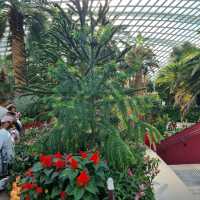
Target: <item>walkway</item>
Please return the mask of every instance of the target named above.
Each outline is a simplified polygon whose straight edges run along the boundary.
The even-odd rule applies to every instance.
[[[155,158],[160,160],[159,168],[160,172],[159,173],[155,178],[153,182],[153,184],[155,195],[155,199],[158,200],[195,200],[192,194],[188,188],[175,173],[165,162],[160,159],[158,155],[150,150],[147,150],[147,154],[151,157]]]
[[[7,194],[8,193],[2,192],[0,192],[0,200],[9,200],[9,198]]]
[[[193,195],[194,196],[194,200],[199,200],[200,198],[200,164],[192,164],[188,165],[188,164],[186,165],[170,165],[170,166],[177,175],[184,183]]]

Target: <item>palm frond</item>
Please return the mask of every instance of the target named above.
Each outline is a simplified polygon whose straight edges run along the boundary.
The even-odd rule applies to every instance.
[[[195,101],[196,95],[200,93],[199,87],[200,87],[199,83],[200,69],[200,49],[194,46],[189,43],[184,43],[184,44],[175,48],[174,49],[172,55],[172,62],[167,66],[161,69],[158,76],[156,81],[157,85],[161,86],[165,88],[168,87],[169,91],[171,91],[172,94],[176,104],[180,106],[181,112],[182,112],[184,116],[189,110]]]
[[[46,14],[39,11],[40,12],[37,11],[30,13],[28,19],[26,21],[26,25],[27,25],[29,30],[28,31],[27,40],[29,43],[32,42],[36,42],[41,40],[42,39],[42,35],[47,31],[48,24],[48,20]]]
[[[8,12],[5,10],[1,10],[0,13],[0,39],[2,39],[4,35],[5,32],[8,19]]]

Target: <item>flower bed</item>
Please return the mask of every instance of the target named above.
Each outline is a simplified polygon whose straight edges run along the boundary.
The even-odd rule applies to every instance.
[[[47,123],[48,122],[42,121],[34,121],[32,122],[26,123],[23,125],[24,129],[26,129],[39,128],[46,127]]]
[[[103,199],[106,194],[105,188],[106,180],[106,173],[108,172],[108,168],[104,161],[100,161],[100,156],[98,152],[92,153],[80,152],[80,155],[76,156],[68,155],[63,155],[59,153],[52,155],[40,155],[39,161],[33,165],[33,167],[28,170],[22,178],[20,182],[21,191],[20,195],[23,200],[36,199],[41,199],[45,200],[54,199],[69,199],[73,200],[86,199]],[[15,186],[10,194],[13,194],[13,190],[16,190],[16,184]],[[15,199],[13,195],[11,195],[11,200]]]

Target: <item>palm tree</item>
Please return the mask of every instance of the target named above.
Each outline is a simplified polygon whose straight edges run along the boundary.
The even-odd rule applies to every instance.
[[[167,96],[172,96],[175,104],[179,105],[183,115],[187,113],[193,104],[200,93],[200,81],[199,77],[200,73],[200,49],[191,44],[187,42],[183,44],[174,48],[171,54],[170,60],[170,64],[161,69],[158,75],[156,82],[157,86],[162,88],[170,94]]]
[[[148,81],[147,80],[147,76],[148,72],[152,71],[154,67],[156,67],[158,66],[156,60],[155,61],[155,56],[150,48],[144,46],[144,41],[145,41],[141,34],[139,33],[136,37],[135,47],[134,45],[131,50],[127,53],[126,57],[126,61],[128,64],[133,70],[133,75],[129,81],[128,80],[129,87],[133,87],[136,91],[136,95],[144,95],[144,93],[146,89]]]
[[[195,48],[197,49],[194,49],[181,60],[178,64],[180,66],[180,70],[176,82],[177,94],[176,92],[175,99],[176,103],[181,106],[182,111],[184,115],[188,112],[192,105],[194,105],[198,96],[200,93],[200,66],[200,48]]]
[[[37,4],[36,0],[34,3],[24,0],[0,0],[0,38],[1,40],[4,36],[8,38],[7,39],[11,48],[13,71],[15,86],[18,87],[23,87],[26,83],[25,70],[26,64],[26,60],[25,37],[25,32],[28,34],[36,34],[41,33],[45,26],[42,22],[44,22],[44,18],[46,18],[44,14],[42,14],[42,6],[44,6],[45,2],[42,4]],[[10,34],[8,34],[7,29],[9,29]]]

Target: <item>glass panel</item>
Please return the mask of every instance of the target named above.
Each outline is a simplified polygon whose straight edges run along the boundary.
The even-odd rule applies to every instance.
[[[116,25],[122,24],[128,27],[123,32],[116,36],[116,38],[124,38],[124,40],[127,40],[130,34],[131,41],[133,42],[136,35],[140,30],[144,37],[147,37],[148,39],[145,44],[153,47],[156,53],[158,59],[162,64],[167,62],[168,55],[170,52],[172,47],[177,44],[181,42],[188,41],[200,46],[200,36],[196,33],[200,28],[199,14],[200,12],[200,0],[110,0],[109,3],[111,7],[109,11],[110,18],[117,14],[118,16],[117,20],[113,23]],[[71,0],[48,0],[50,1],[59,3],[64,10],[67,7],[66,2],[69,2]],[[5,51],[7,43],[7,39],[4,39],[0,43],[0,56]],[[93,9],[96,11],[100,2],[104,4],[105,0],[93,0]],[[10,32],[8,28],[4,36],[6,38]],[[10,50],[9,46],[7,49]],[[121,49],[123,46],[121,44]]]

